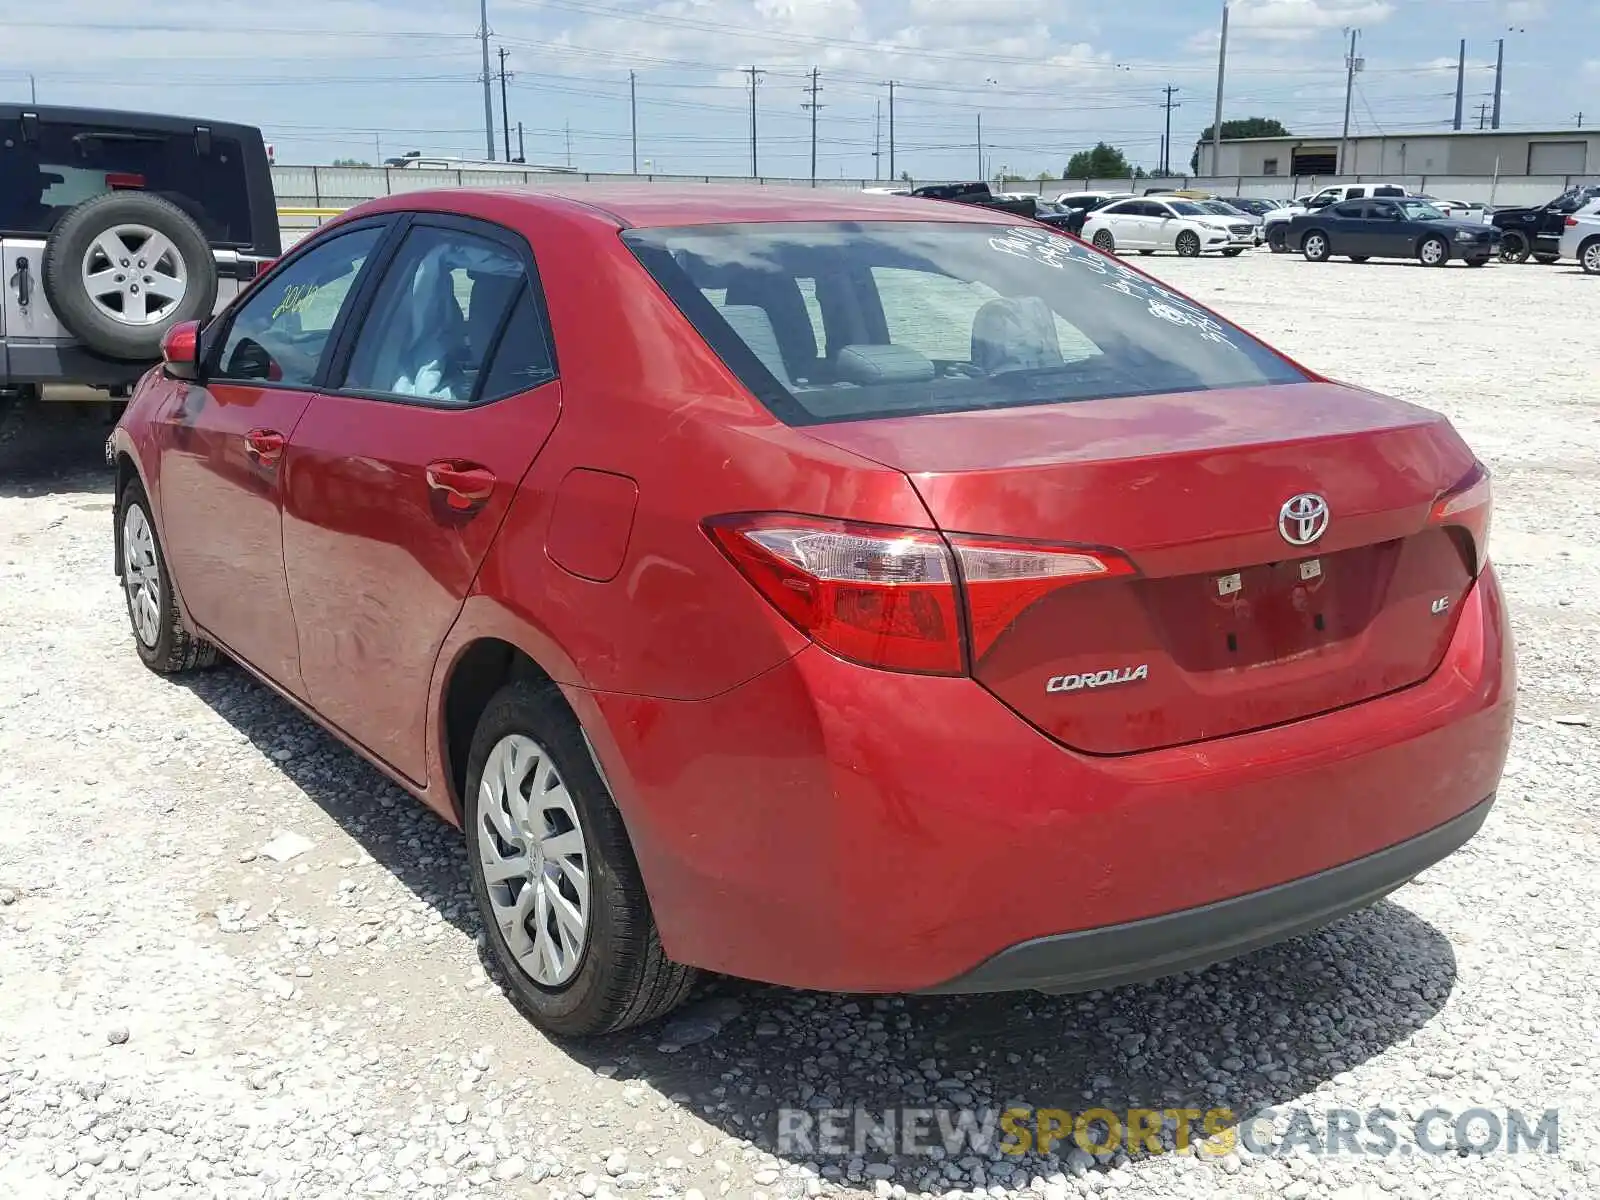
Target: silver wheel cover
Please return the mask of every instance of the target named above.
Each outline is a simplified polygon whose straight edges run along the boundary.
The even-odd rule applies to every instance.
[[[587,944],[591,903],[587,850],[578,810],[548,752],[529,736],[511,733],[495,744],[485,764],[479,789],[477,821],[473,836],[494,918],[518,966],[537,983],[549,987],[564,985],[576,974]]]
[[[1589,244],[1583,251],[1582,265],[1590,273],[1600,274],[1600,241],[1596,241]]]
[[[142,507],[136,503],[127,507],[122,526],[123,577],[131,623],[136,636],[145,647],[154,648],[160,636],[160,621],[161,581],[154,536]]]
[[[1439,242],[1430,239],[1422,246],[1422,258],[1424,262],[1431,264],[1439,262],[1442,257]]]
[[[162,233],[139,223],[118,224],[100,234],[86,251],[81,266],[82,283],[92,303],[103,316],[126,326],[149,326],[169,319],[187,292],[187,266],[174,244]]]

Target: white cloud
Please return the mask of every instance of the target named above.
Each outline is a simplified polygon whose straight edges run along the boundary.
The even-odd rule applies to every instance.
[[[1304,40],[1326,30],[1375,25],[1384,21],[1394,12],[1393,6],[1385,0],[1236,0],[1230,12],[1230,36],[1236,32],[1247,38],[1283,40]]]

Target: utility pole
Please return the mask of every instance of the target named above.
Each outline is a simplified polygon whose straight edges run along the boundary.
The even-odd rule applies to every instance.
[[[1165,106],[1166,112],[1165,133],[1162,145],[1161,170],[1163,176],[1171,176],[1171,169],[1170,157],[1172,110],[1182,105],[1174,103],[1173,96],[1180,88],[1169,85],[1165,89]]]
[[[882,103],[879,99],[875,105],[875,131],[873,156],[876,181],[881,181],[882,177],[881,148],[881,135]]]
[[[1355,74],[1360,68],[1360,62],[1356,56],[1359,33],[1359,29],[1351,29],[1349,46],[1347,56],[1347,74],[1343,129],[1338,167],[1340,176],[1349,173],[1350,158],[1349,131]]]
[[[757,116],[756,93],[761,73],[753,66],[742,71],[750,77],[750,131],[751,179],[759,179],[758,165]]]
[[[507,76],[506,65],[507,51],[503,46],[498,48],[500,67],[499,73],[502,108],[503,131],[505,158],[507,162],[511,161],[509,133],[509,117],[507,95]]]
[[[1497,39],[1497,55],[1493,96],[1492,120],[1491,127],[1498,130],[1501,124],[1501,101],[1505,38]]]
[[[1219,176],[1221,167],[1222,119],[1229,16],[1228,0],[1224,0],[1222,14],[1215,110],[1213,129],[1213,155],[1211,173],[1213,177]]]
[[[817,175],[817,115],[821,105],[818,101],[818,95],[821,89],[819,82],[819,69],[814,67],[810,75],[810,84],[802,90],[809,92],[810,101],[802,104],[802,108],[810,110],[811,122],[811,183],[815,188]]]
[[[517,162],[526,164],[523,130],[523,124],[519,119],[518,126],[518,155]]]
[[[1583,127],[1584,112],[1580,111],[1576,115],[1576,125],[1578,129],[1582,129]]]
[[[892,182],[897,179],[895,168],[895,114],[894,97],[896,82],[892,80],[888,82],[888,115],[889,137],[889,176]]]
[[[495,155],[493,136],[493,111],[489,49],[489,37],[490,33],[487,15],[487,0],[480,0],[480,27],[478,32],[481,44],[482,60],[482,76],[487,160],[493,161]]]
[[[1488,102],[1482,102],[1478,106],[1479,131],[1486,130],[1489,111],[1491,106]]]
[[[1462,130],[1465,80],[1465,61],[1466,41],[1463,37],[1459,42],[1458,66],[1453,123],[1453,130],[1458,131]]]
[[[36,80],[34,74],[30,72],[28,76],[30,88],[30,102],[36,104],[37,102],[37,95]]]
[[[636,73],[630,70],[630,126],[632,157],[632,173],[638,175],[638,147],[637,124],[636,83]]]
[[[981,111],[977,114],[976,123],[976,140],[978,172],[976,178],[980,180],[984,179],[982,123],[982,115]]]
[[[566,155],[566,164],[569,168],[572,164],[570,120],[566,120],[564,124]]]

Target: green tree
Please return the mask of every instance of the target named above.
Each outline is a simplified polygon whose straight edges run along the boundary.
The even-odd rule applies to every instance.
[[[362,168],[371,166],[371,164],[365,161],[348,158],[337,158],[333,161],[332,166],[337,167],[358,167]]]
[[[1143,169],[1136,169],[1128,162],[1122,151],[1104,142],[1099,142],[1092,150],[1080,151],[1072,156],[1063,174],[1063,179],[1117,179],[1143,176]]]
[[[1222,122],[1221,134],[1223,141],[1249,138],[1290,136],[1290,131],[1277,119],[1252,117]],[[1213,126],[1208,125],[1199,137],[1190,161],[1190,171],[1198,174],[1200,148],[1213,139]]]

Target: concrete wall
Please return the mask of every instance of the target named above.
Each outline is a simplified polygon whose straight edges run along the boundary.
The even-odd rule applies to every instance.
[[[1361,175],[1412,174],[1467,176],[1523,176],[1529,171],[1529,146],[1535,142],[1579,142],[1586,143],[1584,172],[1600,173],[1600,132],[1574,130],[1569,133],[1543,134],[1508,133],[1479,136],[1434,135],[1351,138],[1348,173]],[[1223,142],[1220,158],[1223,175],[1265,175],[1265,161],[1276,158],[1280,176],[1289,173],[1295,149],[1316,148],[1336,153],[1341,141],[1335,137]],[[1210,145],[1201,150],[1201,170],[1211,171]]]

